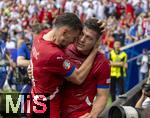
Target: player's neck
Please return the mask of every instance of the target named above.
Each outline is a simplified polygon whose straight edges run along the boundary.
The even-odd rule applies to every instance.
[[[90,54],[91,50],[87,51],[77,51],[80,53],[85,56],[88,56]]]
[[[56,41],[55,37],[56,29],[52,29],[52,30],[47,33],[48,34],[43,35],[43,39],[46,41],[50,41],[57,44]]]

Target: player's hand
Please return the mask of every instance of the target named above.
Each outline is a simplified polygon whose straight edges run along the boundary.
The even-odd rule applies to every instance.
[[[98,51],[100,46],[100,41],[98,39],[97,42],[96,42],[94,47],[93,48],[94,51]]]
[[[103,20],[98,20],[97,25],[98,23],[101,33],[100,31],[101,34],[106,30],[107,22]]]
[[[28,76],[31,80],[32,78],[32,70],[30,64],[27,69]]]
[[[89,118],[98,118],[98,113],[94,112],[91,112],[89,116],[91,117]]]

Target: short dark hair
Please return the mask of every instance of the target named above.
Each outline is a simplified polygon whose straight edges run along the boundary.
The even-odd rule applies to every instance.
[[[90,18],[84,22],[84,27],[86,27],[90,29],[95,31],[96,32],[97,32],[99,38],[101,36],[103,32],[101,32],[105,29],[104,28],[100,28],[100,26],[103,24],[99,23],[98,24],[98,19],[92,18]]]
[[[73,30],[80,30],[81,32],[82,28],[82,24],[79,18],[73,13],[64,13],[62,14],[57,16],[54,21],[53,23],[53,27],[55,27],[59,28],[63,26],[67,26],[71,28]]]

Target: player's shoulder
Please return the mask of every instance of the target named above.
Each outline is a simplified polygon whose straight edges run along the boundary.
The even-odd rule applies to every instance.
[[[49,29],[44,29],[46,30],[42,30],[39,34],[35,34],[34,37],[34,39],[41,39],[43,35],[49,32],[50,31],[52,30]]]
[[[96,57],[96,61],[100,61],[105,62],[103,61],[108,62],[110,61],[106,58],[105,54],[101,53],[103,52],[98,52]]]
[[[49,32],[50,31],[52,30],[50,29],[45,29],[41,31],[40,34],[45,34]]]
[[[103,53],[99,52],[96,57],[95,62],[95,66],[97,70],[101,69],[100,70],[103,68],[108,68],[110,66],[110,62],[109,59],[107,59]]]
[[[96,72],[95,74],[103,74],[107,71],[105,70],[109,70],[106,72],[109,73],[110,68],[111,67],[110,64],[109,58],[108,60],[103,53],[99,52],[97,55],[96,60],[94,66],[95,71],[96,69],[95,73]]]
[[[51,59],[60,60],[64,60],[67,56],[64,52],[64,51],[58,48],[57,48],[53,50],[52,49],[50,53],[51,57],[50,55]]]

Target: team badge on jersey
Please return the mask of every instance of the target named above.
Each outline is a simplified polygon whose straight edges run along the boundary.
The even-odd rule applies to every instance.
[[[63,66],[66,70],[70,69],[70,67],[71,65],[69,60],[66,60],[63,62]]]

